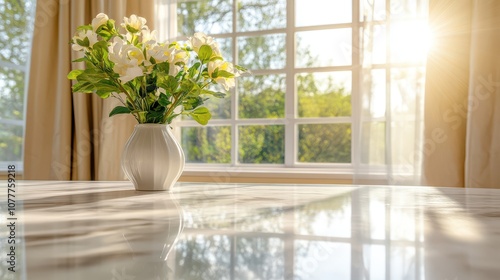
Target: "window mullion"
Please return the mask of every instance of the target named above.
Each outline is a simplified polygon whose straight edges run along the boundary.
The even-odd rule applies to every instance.
[[[296,104],[295,77],[294,73],[295,63],[295,16],[294,18],[295,12],[294,0],[287,0],[287,16],[286,39],[286,80],[285,105],[285,167],[293,167],[297,158],[297,146],[298,138],[297,128],[295,123],[296,115]]]
[[[392,148],[391,125],[392,121],[391,88],[392,87],[391,80],[391,62],[392,64],[390,43],[391,37],[391,9],[390,11],[391,4],[391,0],[386,0],[386,5],[387,9],[386,14],[386,61],[387,64],[386,69],[386,110],[385,114],[386,118],[385,129],[385,154],[387,169],[387,174],[392,174]]]
[[[352,126],[351,133],[351,161],[353,168],[357,168],[359,166],[361,157],[360,153],[361,141],[361,97],[362,95],[360,81],[362,81],[361,76],[361,62],[360,57],[363,50],[362,47],[360,37],[360,0],[352,0],[352,66],[352,82],[351,101],[352,111],[351,115],[352,119],[351,126]]]
[[[236,85],[234,88],[234,94],[231,100],[231,163],[234,167],[239,163],[238,154],[239,146],[238,135],[239,131],[238,130],[237,121],[239,112],[238,111],[239,96],[238,87],[238,80],[235,80]],[[237,31],[237,12],[238,0],[232,0],[232,11],[233,9],[232,18],[232,32],[231,36],[232,40],[232,47],[233,63],[238,65],[238,56]]]

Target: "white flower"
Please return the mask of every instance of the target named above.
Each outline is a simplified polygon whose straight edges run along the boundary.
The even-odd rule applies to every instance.
[[[124,17],[124,23],[121,24],[121,26],[131,33],[137,33],[141,31],[142,30],[147,29],[149,28],[145,25],[147,21],[145,18],[136,16],[135,14],[134,14],[129,17],[131,18]]]
[[[73,44],[72,45],[72,49],[76,51],[81,51],[85,49],[87,49],[91,47],[96,43],[98,42],[97,34],[89,30],[84,31],[83,29],[82,31],[80,31],[74,36],[72,40]],[[85,39],[89,40],[88,41],[88,46],[86,45],[82,45],[83,42],[85,42]],[[82,42],[82,43],[79,43],[79,41]]]
[[[144,60],[144,56],[141,50],[133,45],[129,45],[125,42],[117,37],[116,37],[109,49],[109,58],[114,64],[113,71],[119,74],[121,82],[125,83],[135,78],[143,75],[144,73],[143,69],[140,66]]]
[[[157,32],[156,30],[150,31],[149,29],[146,29],[142,30],[142,43],[150,46],[158,44],[157,43]]]
[[[138,65],[144,62],[145,58],[143,53],[142,50],[135,46],[131,45],[125,45],[123,49],[122,48],[122,52],[125,52],[128,58],[132,60],[132,59],[136,59]]]
[[[186,64],[189,54],[184,50],[180,49],[175,46],[171,46],[164,44],[160,45],[155,45],[152,49],[147,51],[149,56],[154,58],[157,63],[165,62],[166,61],[172,64],[176,64],[180,62]]]
[[[92,21],[92,27],[94,32],[96,32],[99,27],[105,24],[106,24],[109,19],[107,15],[103,13],[99,13]]]
[[[230,90],[228,89],[235,86],[235,77],[239,77],[239,73],[235,70],[233,65],[229,62],[221,60],[216,60],[208,62],[208,72],[209,76],[213,79],[219,84],[223,86],[225,90]],[[220,75],[218,71],[223,71],[227,72],[233,76],[231,77],[224,77],[224,75]]]
[[[153,48],[147,51],[147,53],[149,57],[153,57],[155,59],[156,63],[159,63],[167,61],[170,55],[169,49],[168,45],[167,45],[161,44],[163,45],[159,45],[153,46]]]
[[[211,57],[221,56],[221,54],[219,46],[217,42],[215,41],[213,37],[208,36],[205,34],[200,32],[196,32],[193,37],[190,37],[188,42],[196,53],[199,53],[199,48],[200,50],[201,46],[206,45],[210,46],[212,50],[212,55]]]
[[[171,53],[171,56],[169,62],[173,64],[182,63],[182,64],[186,64],[189,58],[189,53],[184,50],[180,49],[178,49],[174,47],[174,48]]]

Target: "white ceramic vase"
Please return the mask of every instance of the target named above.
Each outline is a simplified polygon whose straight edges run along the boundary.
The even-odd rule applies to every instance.
[[[185,163],[185,158],[181,147],[174,136],[170,128],[164,124],[137,124],[123,151],[121,162],[122,169],[128,178],[134,185],[136,190],[143,191],[167,191],[171,189],[182,173]]]

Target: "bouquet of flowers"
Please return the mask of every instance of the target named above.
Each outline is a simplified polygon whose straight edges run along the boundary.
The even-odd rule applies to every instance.
[[[91,24],[78,27],[77,32],[71,41],[73,50],[83,52],[83,57],[74,62],[85,62],[85,70],[73,70],[68,74],[68,78],[76,81],[72,88],[73,92],[95,93],[102,98],[116,97],[122,104],[112,110],[109,116],[128,113],[133,115],[139,123],[153,123],[170,124],[178,115],[188,115],[202,125],[206,125],[211,117],[209,109],[202,106],[204,101],[211,97],[222,98],[227,93],[211,90],[210,85],[217,84],[223,87],[226,91],[235,86],[235,79],[249,70],[224,60],[218,45],[213,38],[202,33],[196,33],[185,42],[158,42],[156,30],[151,31],[146,24],[146,19],[133,15],[126,17],[121,25],[122,33],[116,28],[114,20],[108,18],[106,14],[100,13],[93,19]]]

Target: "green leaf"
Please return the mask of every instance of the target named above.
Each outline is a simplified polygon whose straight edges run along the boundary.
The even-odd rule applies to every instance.
[[[203,104],[203,99],[200,97],[188,97],[184,99],[182,103],[185,110],[191,110]]]
[[[94,68],[88,68],[84,70],[84,72],[79,75],[78,74],[77,80],[80,81],[84,81],[89,82],[93,84],[95,84],[105,79],[102,78],[106,77],[106,73],[103,71],[97,68],[93,67]]]
[[[196,83],[189,79],[186,79],[181,82],[180,88],[180,92],[183,93],[189,93],[194,88],[195,84]]]
[[[229,78],[233,78],[236,76],[232,73],[224,70],[219,70],[217,74],[217,77]]]
[[[126,25],[126,30],[131,33],[136,33],[140,31],[134,28],[129,25]]]
[[[213,51],[212,52],[212,48],[208,45],[202,45],[199,50],[198,55],[200,60],[204,63],[208,61],[209,61]]]
[[[83,31],[92,30],[92,25],[88,24],[90,25],[84,25],[77,27],[77,31]]]
[[[167,118],[166,123],[170,124],[173,120],[174,119],[181,114],[173,114],[168,117]]]
[[[162,93],[161,93],[159,97],[158,102],[161,106],[166,106],[170,104],[171,104],[171,102],[168,98],[166,94]]]
[[[192,66],[189,68],[188,73],[189,71],[189,75],[192,79],[193,78],[201,64],[202,63],[198,62],[196,63]]]
[[[168,75],[170,76],[167,76],[166,82],[167,88],[165,89],[171,92],[172,92],[176,91],[179,85],[179,83],[175,77]]]
[[[95,88],[94,85],[88,82],[82,81],[83,82],[78,82],[72,86],[72,91],[75,92],[86,93],[90,93],[94,92]]]
[[[68,72],[67,78],[71,80],[73,80],[77,79],[78,76],[84,72],[84,70],[78,69],[74,69],[76,70],[72,70],[69,74]]]
[[[96,94],[100,97],[104,99],[108,98],[113,92],[120,92],[120,89],[112,82],[108,80],[103,79],[94,84],[93,82],[93,86],[94,86],[96,90]]]
[[[233,65],[234,67],[235,68],[240,71],[244,72],[248,72],[248,69],[238,65]]]
[[[208,108],[204,107],[199,107],[189,113],[190,116],[197,122],[202,125],[206,125],[211,118],[211,114]]]
[[[160,72],[169,73],[169,63],[167,62],[163,62],[156,64],[155,67],[159,73]]]
[[[103,37],[104,38],[109,40],[112,36],[112,34],[108,31],[104,30],[100,30],[96,33],[99,35]],[[101,27],[103,27],[102,25]]]
[[[81,57],[81,58],[73,60],[72,62],[80,62],[87,61],[87,58],[85,57]]]
[[[123,114],[127,114],[131,112],[132,111],[128,108],[123,106],[117,106],[109,113],[109,117],[114,116],[112,115]]]
[[[215,56],[211,58],[210,61],[224,60],[223,57],[219,56]]]
[[[161,123],[162,121],[164,112],[148,111],[146,117],[147,117],[146,120],[147,123]]]
[[[113,82],[109,80],[102,79],[97,83],[95,84],[97,88],[101,89],[100,90],[112,92],[120,92],[120,88]]]
[[[85,37],[83,40],[83,44],[81,44],[81,46],[88,47],[90,46],[90,42],[88,38],[89,37]],[[79,41],[81,42],[81,40],[76,40]]]
[[[146,116],[147,112],[145,111],[141,111],[137,112],[137,114],[139,123],[146,123]]]
[[[203,90],[202,89],[201,94],[209,95],[213,96],[217,98],[222,98],[226,97],[227,94],[223,92],[218,92],[207,90]]]
[[[107,22],[107,26],[108,30],[114,30],[114,28],[115,20],[111,19],[110,18]]]

